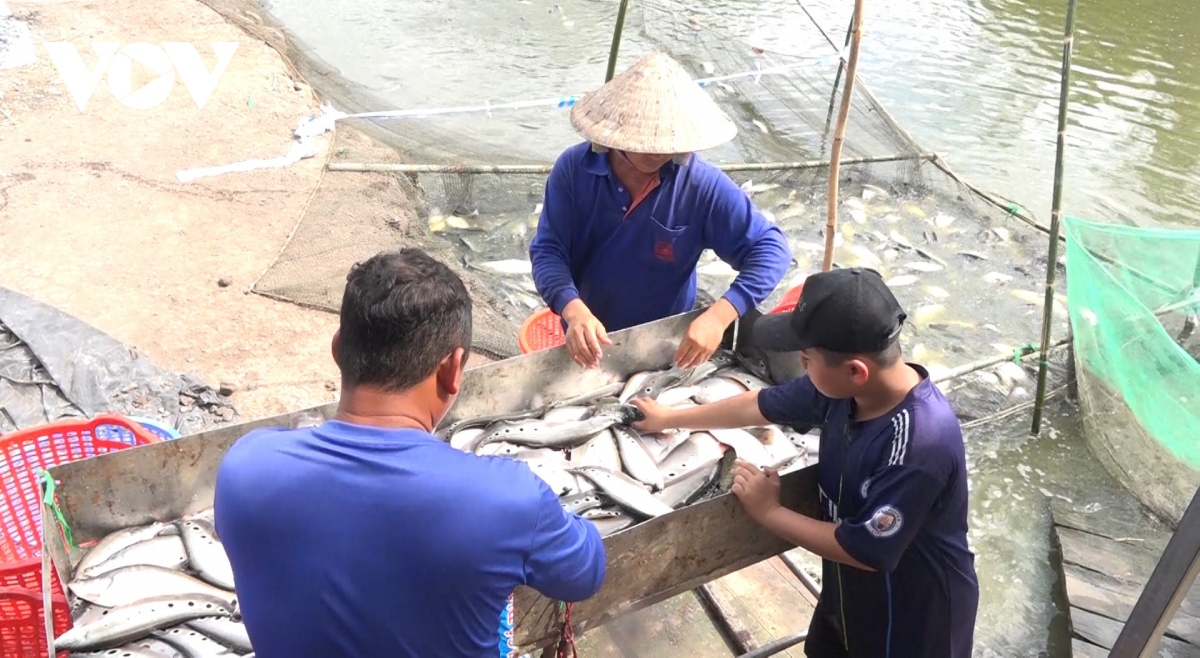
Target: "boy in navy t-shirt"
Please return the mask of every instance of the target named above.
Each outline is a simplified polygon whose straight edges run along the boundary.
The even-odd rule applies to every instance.
[[[903,362],[898,340],[906,315],[879,275],[870,269],[841,269],[808,277],[796,308],[791,314],[750,318],[749,346],[775,352],[799,352],[807,373],[799,379],[707,405],[680,410],[667,409],[651,401],[634,400],[647,416],[638,427],[650,431],[672,428],[707,429],[783,423],[821,427],[819,473],[821,520],[813,520],[779,505],[779,474],[738,461],[732,489],[754,519],[777,535],[823,558],[822,592],[806,640],[807,657],[898,658],[966,658],[971,656],[978,599],[978,583],[967,539],[968,489],[963,436],[955,413],[921,366]]]
[[[354,656],[495,658],[512,656],[510,596],[518,585],[526,585],[555,600],[578,601],[594,596],[604,580],[606,557],[599,531],[587,520],[565,513],[555,493],[523,462],[503,457],[482,457],[457,450],[431,433],[457,398],[471,339],[471,301],[461,280],[443,264],[412,248],[378,255],[354,267],[348,276],[332,355],[342,373],[342,392],[335,418],[317,427],[254,430],[235,442],[223,459],[215,479],[215,523],[231,564],[245,625],[258,657],[271,658]]]

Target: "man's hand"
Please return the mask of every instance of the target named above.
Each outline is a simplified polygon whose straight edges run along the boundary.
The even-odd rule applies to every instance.
[[[720,345],[726,329],[738,316],[737,311],[727,299],[721,298],[691,323],[675,355],[675,364],[681,368],[691,368],[701,364],[708,360]]]
[[[565,340],[566,345],[574,361],[585,368],[598,366],[602,357],[601,345],[613,345],[603,325],[578,298],[570,302],[564,307],[562,316],[568,325]]]
[[[673,410],[659,403],[654,399],[642,397],[633,399],[629,402],[643,413],[644,419],[633,424],[634,428],[641,432],[648,433],[655,433],[670,429],[676,429],[672,424],[671,414]]]
[[[762,471],[748,462],[738,459],[733,470],[734,477],[731,489],[742,504],[748,515],[761,524],[773,512],[780,507],[780,479],[777,470],[769,467]]]

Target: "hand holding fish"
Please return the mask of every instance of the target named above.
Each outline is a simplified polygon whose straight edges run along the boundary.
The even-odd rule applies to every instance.
[[[602,357],[601,344],[612,345],[603,325],[579,299],[574,299],[564,307],[562,316],[568,325],[565,340],[566,345],[572,357],[581,367],[588,368],[598,366]]]
[[[628,403],[638,408],[644,416],[644,420],[633,423],[634,428],[643,433],[655,433],[670,429],[676,429],[672,423],[671,417],[672,409],[661,404],[654,399],[646,397],[631,399]]]
[[[760,470],[750,463],[740,459],[735,462],[733,472],[734,476],[731,490],[738,498],[748,515],[760,523],[780,507],[780,478],[777,470],[770,467]]]
[[[691,322],[675,355],[675,364],[681,368],[690,368],[700,365],[709,359],[720,345],[726,329],[738,316],[737,311],[730,302],[723,298]]]

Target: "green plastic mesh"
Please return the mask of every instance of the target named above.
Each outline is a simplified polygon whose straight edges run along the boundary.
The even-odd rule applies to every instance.
[[[1196,314],[1200,309],[1200,232],[1101,224],[1070,217],[1065,220],[1067,243],[1067,284],[1080,394],[1089,430],[1101,434],[1091,442],[1098,457],[1116,466],[1115,472],[1124,474],[1130,489],[1150,507],[1171,519],[1180,515],[1200,479],[1200,351],[1194,330]]]

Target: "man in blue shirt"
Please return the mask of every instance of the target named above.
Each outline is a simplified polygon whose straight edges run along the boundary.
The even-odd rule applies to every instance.
[[[511,655],[510,638],[501,636],[502,612],[517,585],[528,585],[550,598],[574,603],[598,592],[605,574],[605,549],[596,527],[577,516],[565,514],[557,497],[523,462],[503,457],[482,457],[457,450],[431,434],[457,397],[471,340],[471,302],[462,282],[449,268],[416,249],[375,255],[349,272],[332,352],[342,375],[342,392],[335,418],[315,428],[254,430],[237,441],[223,458],[216,479],[215,524],[231,564],[247,631],[259,658],[327,658],[332,656],[473,657]]]
[[[878,274],[868,269],[842,269],[810,276],[792,314],[751,318],[749,346],[776,352],[798,352],[808,374],[796,380],[693,409],[671,410],[644,399],[633,401],[647,414],[642,429],[747,427],[775,423],[821,426],[819,471],[821,520],[812,519],[780,507],[778,472],[763,472],[740,460],[736,465],[732,490],[752,517],[775,534],[823,558],[823,587],[805,644],[809,657],[898,658],[969,658],[979,597],[973,555],[967,543],[968,486],[963,438],[956,414],[921,366],[902,361],[898,338],[906,315]]]
[[[726,174],[693,153],[729,141],[736,133],[736,126],[675,60],[662,53],[651,53],[572,107],[571,124],[587,141],[571,147],[560,155],[550,173],[537,231],[530,247],[533,279],[545,303],[564,320],[567,346],[576,362],[585,367],[598,366],[608,333],[692,310],[697,296],[696,265],[705,248],[740,272],[727,292],[690,325],[674,357],[680,367],[692,367],[707,360],[718,347],[729,325],[772,293],[790,266],[791,252],[784,233],[766,218]]]

